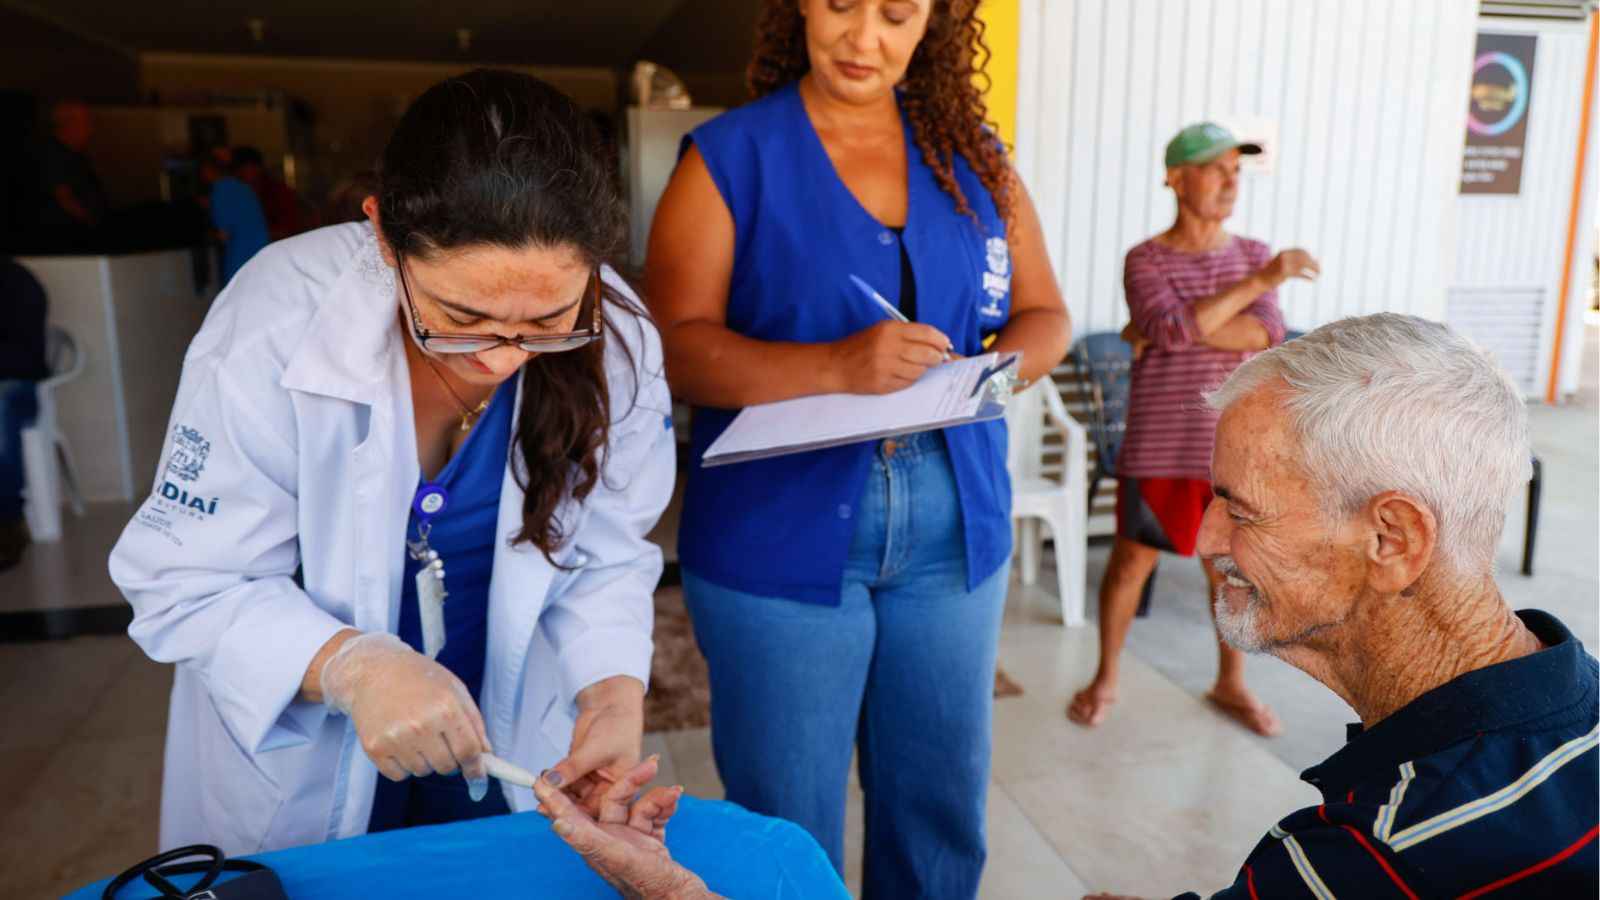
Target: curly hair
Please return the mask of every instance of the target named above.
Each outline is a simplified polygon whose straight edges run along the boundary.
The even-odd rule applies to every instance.
[[[985,24],[976,14],[979,0],[934,0],[926,31],[909,64],[901,86],[902,105],[912,125],[914,139],[942,189],[954,199],[958,213],[976,217],[954,175],[954,156],[962,156],[992,197],[1003,220],[1010,221],[1014,205],[1011,168],[995,130],[990,129],[984,96],[990,81],[984,70],[991,54],[984,40]],[[801,78],[810,68],[805,37],[805,22],[798,6],[802,0],[766,0],[757,25],[755,51],[746,75],[752,96],[761,98]]]

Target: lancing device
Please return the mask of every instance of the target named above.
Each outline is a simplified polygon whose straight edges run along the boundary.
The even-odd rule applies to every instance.
[[[849,277],[853,284],[885,313],[896,321],[909,324],[910,320],[894,305],[889,302],[885,298],[862,279],[852,273]],[[945,362],[950,360],[950,351],[948,347],[944,352]]]
[[[533,790],[538,777],[530,771],[490,753],[485,753],[480,756],[485,765],[486,774],[499,780]],[[596,775],[608,781],[613,780],[598,771]]]
[[[487,774],[499,780],[512,784],[532,789],[537,781],[537,776],[525,769],[489,753],[481,754],[481,760],[484,762]]]

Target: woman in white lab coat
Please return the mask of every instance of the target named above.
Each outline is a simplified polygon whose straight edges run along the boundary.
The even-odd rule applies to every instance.
[[[659,551],[645,539],[673,490],[674,442],[658,337],[629,288],[604,262],[624,248],[626,214],[587,117],[567,96],[528,76],[481,70],[435,85],[408,109],[384,153],[379,193],[364,204],[370,222],[329,227],[268,247],[222,293],[188,352],[155,486],[111,554],[111,575],[135,609],[130,634],[153,659],[177,664],[165,761],[161,847],[207,842],[238,854],[537,806],[527,789],[488,785],[482,755],[489,751],[531,770],[552,769],[551,780],[590,805],[639,758]]]

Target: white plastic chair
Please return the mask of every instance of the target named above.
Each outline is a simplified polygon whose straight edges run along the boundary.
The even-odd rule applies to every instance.
[[[1021,583],[1027,585],[1036,584],[1043,536],[1039,529],[1040,519],[1048,526],[1054,543],[1058,592],[1064,624],[1072,628],[1085,624],[1086,541],[1087,537],[1087,431],[1067,413],[1053,381],[1047,376],[1010,399],[1006,415],[1010,437],[1008,464],[1013,486],[1012,517],[1016,530]],[[1051,429],[1059,433],[1063,458],[1060,477],[1051,477],[1044,463],[1045,437]]]
[[[33,425],[23,428],[21,436],[24,470],[24,513],[33,541],[48,542],[60,540],[62,535],[61,507],[62,497],[61,482],[65,481],[67,499],[75,515],[84,516],[84,503],[78,488],[74,461],[69,447],[57,424],[56,392],[59,387],[79,377],[86,364],[76,340],[62,328],[51,325],[47,333],[47,358],[52,375],[37,384],[38,414]]]

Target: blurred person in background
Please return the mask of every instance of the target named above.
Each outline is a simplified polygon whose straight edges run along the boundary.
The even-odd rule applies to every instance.
[[[1133,346],[1135,355],[1125,434],[1117,462],[1116,538],[1099,593],[1100,661],[1092,682],[1073,697],[1066,712],[1071,721],[1090,728],[1104,721],[1117,699],[1120,655],[1143,589],[1163,551],[1193,557],[1202,518],[1211,499],[1210,464],[1217,414],[1203,404],[1200,392],[1218,383],[1253,354],[1281,343],[1286,333],[1276,291],[1288,278],[1314,279],[1319,265],[1305,250],[1291,249],[1274,255],[1266,244],[1224,230],[1238,196],[1241,155],[1261,153],[1259,145],[1243,142],[1217,124],[1206,122],[1185,127],[1168,143],[1165,154],[1166,182],[1177,202],[1177,219],[1171,228],[1128,251],[1123,275],[1131,322],[1122,334]],[[1207,700],[1257,734],[1272,736],[1282,730],[1278,718],[1245,684],[1243,655],[1218,638],[1219,671]],[[1213,591],[1221,579],[1209,562],[1201,561]]]
[[[249,186],[256,195],[266,220],[269,239],[274,242],[306,230],[300,200],[295,191],[269,171],[259,150],[251,146],[238,146],[232,150],[233,175]]]
[[[202,156],[200,167],[201,180],[209,189],[205,202],[216,238],[222,246],[222,261],[219,286],[225,287],[245,264],[270,242],[268,227],[262,206],[255,193],[246,183],[230,174],[231,159],[226,149]]]
[[[30,538],[23,516],[22,492],[24,477],[21,441],[21,430],[33,422],[37,414],[37,382],[47,376],[46,341],[47,298],[44,289],[28,270],[10,258],[0,258],[0,571],[18,564]]]
[[[93,241],[96,233],[105,223],[110,211],[107,194],[85,153],[94,131],[92,114],[85,104],[75,101],[64,101],[53,105],[50,119],[51,133],[36,144],[34,152],[38,181],[36,225],[39,231],[30,242],[45,250],[64,250],[84,248]]]

